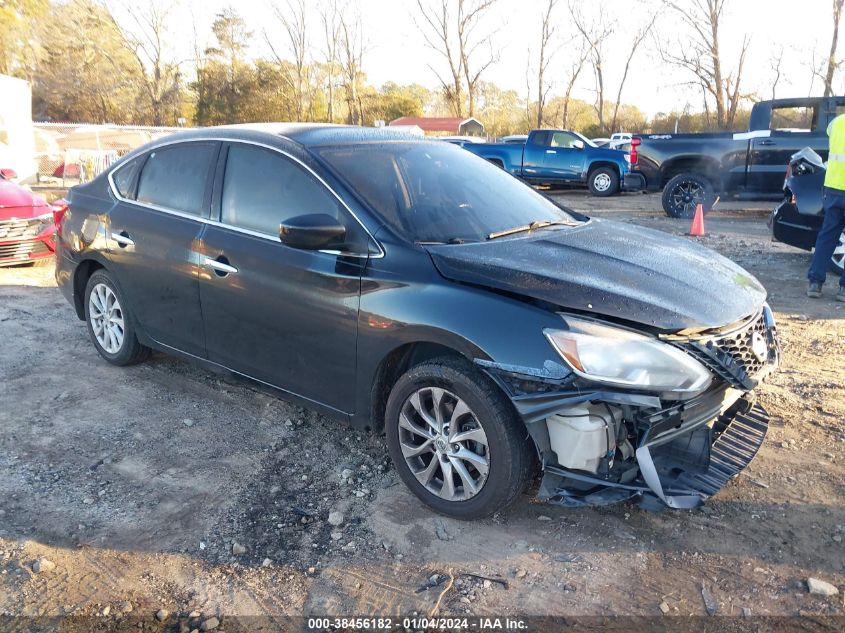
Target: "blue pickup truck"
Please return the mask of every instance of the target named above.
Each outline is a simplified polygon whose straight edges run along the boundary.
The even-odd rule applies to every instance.
[[[593,195],[602,197],[614,195],[621,190],[637,190],[645,188],[645,181],[642,175],[630,171],[630,154],[620,150],[601,148],[576,132],[561,130],[533,130],[524,145],[503,143],[492,144],[484,143],[467,143],[465,149],[501,167],[510,173],[532,184],[543,185],[586,185]]]

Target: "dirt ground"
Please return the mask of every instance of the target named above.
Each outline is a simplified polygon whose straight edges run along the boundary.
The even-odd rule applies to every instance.
[[[28,630],[30,621],[16,616],[81,616],[80,622],[141,620],[149,630],[190,630],[214,616],[233,631],[235,616],[254,616],[249,631],[291,627],[286,615],[330,615],[663,616],[704,616],[703,586],[722,615],[828,616],[845,614],[842,594],[829,597],[809,594],[806,582],[811,576],[845,589],[845,304],[834,303],[832,276],[821,301],[804,297],[808,253],[769,241],[763,204],[726,204],[707,216],[704,243],[745,266],[768,287],[783,346],[783,366],[759,391],[759,399],[773,417],[769,436],[751,467],[700,510],[649,513],[630,505],[574,510],[536,503],[530,494],[493,519],[463,523],[440,517],[420,506],[395,476],[380,437],[366,435],[265,394],[252,386],[158,354],[143,365],[121,369],[102,362],[46,267],[0,269],[0,629]],[[664,217],[656,195],[627,195],[603,201],[575,192],[558,195],[576,209],[683,235],[690,223]],[[344,513],[339,527],[326,521],[330,510]],[[37,574],[32,564],[43,557],[49,560]],[[154,615],[162,609],[171,615],[161,623]]]

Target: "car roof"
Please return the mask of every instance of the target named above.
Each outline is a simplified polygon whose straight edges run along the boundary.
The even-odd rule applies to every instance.
[[[252,140],[286,139],[305,146],[316,146],[387,141],[434,142],[431,138],[415,136],[403,131],[387,128],[370,128],[357,126],[320,123],[289,123],[252,123],[201,128],[179,132],[158,140],[183,141],[213,138]]]

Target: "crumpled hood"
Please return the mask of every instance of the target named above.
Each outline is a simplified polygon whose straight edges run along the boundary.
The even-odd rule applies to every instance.
[[[766,297],[766,290],[751,274],[718,253],[681,238],[662,232],[620,222],[593,219],[579,227],[546,229],[485,242],[427,247],[438,271],[448,279],[492,288],[545,301],[566,308],[630,321],[668,331],[718,327],[735,322],[760,308]]]

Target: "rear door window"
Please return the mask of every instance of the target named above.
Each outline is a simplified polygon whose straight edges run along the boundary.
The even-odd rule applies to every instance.
[[[801,106],[793,107],[777,107],[772,109],[772,115],[770,125],[771,130],[780,133],[808,133],[816,129],[817,117],[817,107],[813,106]]]
[[[194,143],[179,144],[156,149],[148,154],[139,178],[136,198],[138,202],[149,204],[197,216],[205,216],[206,195],[209,173],[216,146],[212,143]]]
[[[321,213],[330,215],[349,228],[338,200],[328,189],[307,171],[290,159],[276,152],[256,146],[232,144],[228,151],[221,200],[221,221],[228,225],[278,237],[280,222],[299,215]]]

